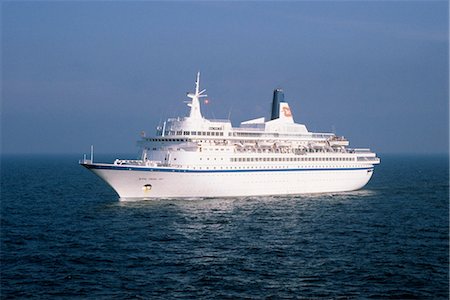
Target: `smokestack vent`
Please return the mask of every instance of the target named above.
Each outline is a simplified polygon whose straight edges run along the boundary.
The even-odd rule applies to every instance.
[[[273,120],[279,118],[279,112],[280,104],[281,102],[285,102],[284,99],[284,93],[282,89],[275,89],[273,93],[272,111],[271,116],[271,120]]]

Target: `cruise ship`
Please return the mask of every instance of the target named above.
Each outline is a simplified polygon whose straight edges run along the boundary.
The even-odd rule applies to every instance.
[[[263,117],[242,122],[239,127],[233,127],[230,120],[218,120],[206,119],[201,112],[201,99],[206,97],[205,90],[200,90],[200,73],[198,73],[195,84],[195,91],[187,94],[189,110],[188,115],[184,117],[170,118],[157,128],[154,136],[147,136],[143,133],[138,143],[141,155],[136,159],[117,159],[111,163],[94,163],[92,150],[91,157],[82,159],[80,164],[90,170],[112,187],[122,200],[131,199],[192,198],[282,195],[295,195],[309,193],[331,193],[358,190],[365,186],[373,175],[374,166],[380,163],[380,159],[369,149],[350,148],[348,139],[333,133],[320,133],[310,132],[304,124],[295,123],[288,103],[281,89],[274,89],[271,116],[268,121]]]

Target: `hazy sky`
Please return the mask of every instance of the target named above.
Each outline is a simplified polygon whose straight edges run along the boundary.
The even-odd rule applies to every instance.
[[[282,88],[294,114],[295,121],[306,124],[310,131],[328,132],[335,128],[336,133],[350,139],[351,147],[368,147],[380,153],[443,153],[448,151],[448,104],[449,100],[448,17],[449,10],[447,1],[358,1],[216,2],[107,2],[19,2],[1,3],[2,31],[2,98],[1,115],[2,153],[87,153],[91,144],[101,153],[134,153],[137,149],[135,143],[143,129],[150,134],[163,119],[187,114],[186,92],[193,89],[196,71],[202,72],[202,88],[206,88],[210,103],[202,108],[207,117],[226,118],[230,114],[234,126],[247,119],[269,115],[273,88]]]

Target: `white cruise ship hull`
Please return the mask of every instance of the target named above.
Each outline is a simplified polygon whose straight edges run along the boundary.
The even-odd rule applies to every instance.
[[[122,200],[135,198],[144,199],[169,198],[197,198],[220,197],[258,196],[273,195],[291,195],[311,193],[322,193],[352,191],[360,189],[366,185],[373,173],[373,165],[369,164],[356,167],[343,168],[287,169],[253,170],[199,170],[121,166],[110,164],[82,164],[100,177],[114,189]]]

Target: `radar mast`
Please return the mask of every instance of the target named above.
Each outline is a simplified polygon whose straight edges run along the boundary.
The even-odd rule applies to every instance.
[[[191,109],[190,111],[189,118],[196,119],[202,119],[202,117],[200,107],[200,103],[199,99],[202,98],[207,97],[207,95],[202,93],[206,92],[206,88],[200,91],[200,72],[198,72],[195,84],[195,93],[187,93],[187,97],[188,97],[192,99],[190,103],[188,103],[188,105]]]

